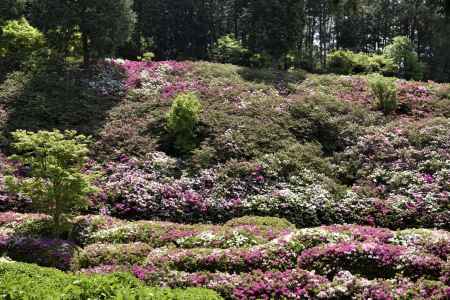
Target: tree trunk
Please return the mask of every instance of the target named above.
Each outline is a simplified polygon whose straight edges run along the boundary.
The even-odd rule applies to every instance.
[[[82,33],[82,38],[83,56],[83,63],[85,67],[88,67],[90,64],[90,51],[88,37],[86,33]]]

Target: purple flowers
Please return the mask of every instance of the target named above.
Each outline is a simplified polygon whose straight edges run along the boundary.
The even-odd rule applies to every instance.
[[[7,255],[13,259],[24,262],[35,263],[42,266],[57,268],[61,270],[69,270],[71,266],[72,261],[76,248],[76,247],[72,242],[63,240],[53,239],[48,239],[18,238],[20,239],[15,239],[10,242]]]
[[[398,274],[403,274],[414,277],[427,276],[436,279],[439,275],[444,261],[436,257],[428,254],[411,252],[407,247],[385,244],[380,244],[368,242],[362,243],[349,242],[349,243],[328,244],[319,246],[303,251],[298,260],[299,267],[310,270],[314,270],[324,275],[333,276],[343,270],[347,270],[353,273],[360,274],[368,278],[377,278],[381,277],[386,278],[393,277]]]

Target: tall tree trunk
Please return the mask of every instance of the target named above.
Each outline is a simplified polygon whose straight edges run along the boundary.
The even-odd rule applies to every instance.
[[[82,38],[83,56],[83,63],[85,67],[88,67],[90,64],[90,49],[89,44],[88,37],[86,33],[82,33]]]

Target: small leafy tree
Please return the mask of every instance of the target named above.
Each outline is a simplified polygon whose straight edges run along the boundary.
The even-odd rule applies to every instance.
[[[377,107],[384,112],[385,115],[395,112],[398,106],[397,91],[395,81],[391,78],[387,78],[380,75],[372,75],[369,79],[369,85],[373,93],[377,100]]]
[[[397,75],[400,77],[407,79],[421,80],[423,77],[423,65],[420,63],[418,55],[415,51],[412,43],[407,37],[403,36],[399,36],[394,38],[391,44],[385,47],[384,52],[385,55],[390,58],[399,66],[399,71]]]
[[[245,62],[249,52],[245,47],[243,47],[242,43],[235,38],[233,34],[229,34],[222,37],[217,40],[210,52],[211,58],[216,61],[221,63],[242,64]]]
[[[53,217],[54,232],[57,237],[61,233],[60,228],[70,215],[79,209],[86,207],[87,203],[86,197],[96,189],[90,184],[94,176],[84,174],[82,170],[87,160],[88,148],[87,149],[88,138],[73,131],[61,132],[57,130],[51,131],[40,131],[36,133],[20,130],[12,134],[14,141],[13,146],[18,153],[10,158],[29,170],[25,177],[7,176],[5,181],[9,191],[19,193],[31,198],[37,211],[49,214]]]
[[[186,94],[181,94],[176,97],[167,116],[167,128],[169,132],[175,140],[175,148],[182,153],[190,152],[195,147],[196,136],[195,131],[196,127],[199,121],[199,117],[202,107],[198,97],[193,93],[184,93]]]

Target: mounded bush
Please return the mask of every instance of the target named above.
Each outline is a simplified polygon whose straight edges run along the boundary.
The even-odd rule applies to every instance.
[[[289,111],[295,122],[292,126],[291,130],[299,141],[304,142],[318,142],[322,146],[322,150],[327,154],[343,150],[348,146],[353,144],[356,138],[362,134],[365,127],[378,123],[378,118],[362,106],[344,102],[333,97],[321,95],[314,95],[300,99],[291,105]],[[318,153],[316,149],[314,153]]]
[[[392,278],[399,274],[415,278],[423,276],[433,279],[439,278],[444,262],[437,257],[429,254],[411,252],[407,247],[394,245],[373,243],[369,242],[364,243],[346,242],[341,243],[321,245],[304,251],[298,258],[299,267],[308,270],[314,270],[321,274],[331,277],[341,271],[346,270],[355,274],[359,274],[369,279],[378,278]]]
[[[275,228],[257,224],[253,225],[229,226],[199,225],[187,225],[174,223],[162,222],[141,221],[118,226],[111,229],[101,230],[91,235],[89,241],[92,243],[125,243],[142,242],[155,247],[162,247],[193,248],[197,247],[212,248],[221,248],[244,247],[264,243],[275,238],[280,234],[292,230],[292,227]]]
[[[225,223],[225,226],[237,227],[246,225],[251,226],[255,226],[270,227],[274,229],[292,229],[296,227],[291,223],[285,219],[281,218],[273,217],[248,216],[243,216],[245,217],[235,218]]]
[[[72,268],[76,270],[104,265],[131,265],[138,264],[144,261],[147,256],[153,249],[151,246],[143,243],[131,243],[129,244],[95,244],[89,245],[77,253],[73,260]]]
[[[0,61],[2,65],[0,68],[0,73],[11,71],[19,68],[25,64],[23,63],[27,61],[30,63],[29,59],[34,52],[44,47],[45,41],[43,34],[38,30],[30,25],[25,18],[20,18],[22,19],[7,21],[0,30]]]
[[[34,263],[46,267],[51,267],[63,270],[69,270],[71,266],[73,258],[77,249],[73,243],[69,241],[54,239],[43,239],[23,237],[23,238],[12,239],[9,243],[7,254],[11,259],[23,262]]]

